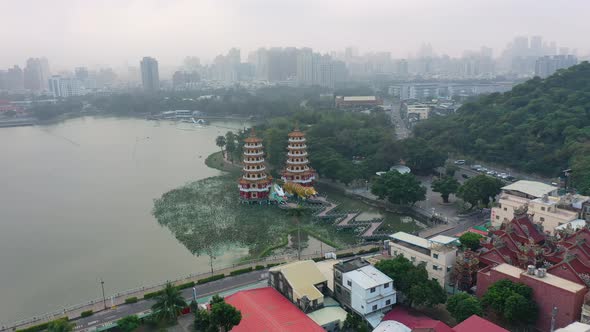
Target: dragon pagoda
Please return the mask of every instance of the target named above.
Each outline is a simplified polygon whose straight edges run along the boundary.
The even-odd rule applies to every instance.
[[[264,151],[262,143],[262,139],[257,137],[253,129],[248,137],[244,139],[243,154],[243,162],[242,175],[238,182],[241,203],[268,203],[272,184],[272,177],[267,174],[264,156]]]
[[[306,187],[312,187],[316,178],[316,171],[310,167],[309,162],[305,134],[296,128],[294,131],[288,134],[288,151],[287,155],[286,166],[282,173],[281,179],[286,183],[292,183],[299,184]]]

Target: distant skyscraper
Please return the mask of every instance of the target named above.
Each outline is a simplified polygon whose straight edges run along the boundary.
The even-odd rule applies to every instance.
[[[44,82],[44,69],[42,68],[41,59],[37,58],[28,58],[26,66],[24,70],[24,88],[35,92],[39,92],[46,86]]]
[[[545,78],[551,75],[560,69],[568,68],[568,67],[576,65],[578,61],[576,57],[572,55],[558,55],[554,56],[547,56],[541,57],[536,60],[535,67],[535,75],[540,77]]]
[[[76,68],[75,69],[75,75],[76,79],[81,80],[79,81],[84,81],[88,79],[89,75],[88,71],[86,67],[78,67]]]
[[[5,77],[6,82],[6,86],[7,90],[16,90],[16,91],[25,89],[24,88],[24,82],[23,71],[20,67],[15,65],[14,67],[8,69],[6,73],[6,79]]]
[[[487,57],[492,58],[493,54],[493,49],[485,46],[482,46],[480,52],[481,56],[483,57]]]
[[[303,48],[298,51],[297,60],[297,83],[300,85],[313,85],[313,50],[310,48]]]
[[[144,90],[149,91],[155,91],[159,89],[159,75],[158,64],[157,60],[151,57],[144,57],[140,63],[141,69],[142,83]]]
[[[542,37],[540,36],[532,36],[530,42],[530,55],[535,56],[542,56],[543,54],[543,44]]]
[[[325,87],[334,88],[334,65],[332,60],[329,55],[322,55],[315,53],[313,59],[313,64],[314,68],[313,73],[314,84]]]
[[[528,37],[525,36],[515,37],[513,44],[512,51],[513,49],[513,56],[527,56],[528,54],[529,48],[529,44]]]

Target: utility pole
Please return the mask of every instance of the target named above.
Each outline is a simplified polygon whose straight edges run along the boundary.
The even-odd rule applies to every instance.
[[[107,309],[105,293],[104,288],[104,282],[102,278],[100,278],[100,280],[102,291],[103,301],[105,311]]]

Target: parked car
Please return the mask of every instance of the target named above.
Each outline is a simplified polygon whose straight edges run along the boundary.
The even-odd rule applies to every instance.
[[[470,168],[473,170],[477,170],[483,167],[482,165],[472,165]]]
[[[469,176],[466,174],[462,174],[462,176],[461,174],[462,178],[467,179],[469,179]]]
[[[463,165],[465,164],[465,160],[456,160],[454,163],[454,164],[459,165]]]

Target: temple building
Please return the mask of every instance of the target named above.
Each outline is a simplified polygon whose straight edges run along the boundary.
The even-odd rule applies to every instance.
[[[288,134],[288,151],[287,155],[286,168],[283,170],[281,178],[284,182],[291,182],[299,184],[303,186],[313,186],[316,176],[315,170],[310,167],[309,164],[305,134],[296,128],[294,131]]]
[[[250,136],[244,139],[243,154],[243,174],[239,181],[238,187],[239,189],[241,202],[249,202],[268,203],[269,195],[272,183],[272,177],[267,174],[264,157],[264,152],[261,138],[256,137],[256,133],[252,130]]]

